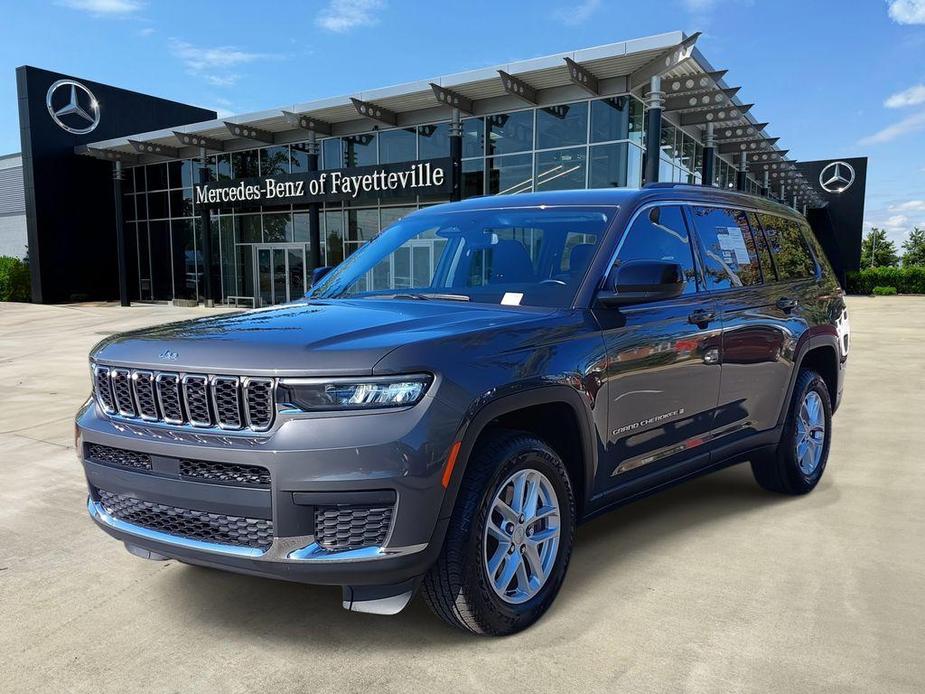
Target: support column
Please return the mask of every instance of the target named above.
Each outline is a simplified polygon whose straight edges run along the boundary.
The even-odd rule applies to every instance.
[[[748,186],[747,175],[748,170],[747,153],[745,152],[741,152],[737,175],[736,186],[738,191],[743,192],[747,191]]]
[[[457,201],[462,200],[462,127],[459,108],[452,108],[452,118],[450,126],[450,156],[452,161],[453,175],[453,188],[450,197],[450,201]]]
[[[780,192],[779,199],[782,204],[786,204],[786,186],[782,181],[780,184]]]
[[[707,123],[705,127],[703,156],[702,167],[702,185],[713,186],[715,174],[714,170],[715,166],[715,148],[714,123]]]
[[[656,183],[659,178],[661,127],[662,108],[665,94],[661,90],[661,77],[653,76],[650,81],[650,87],[646,102],[648,108],[646,116],[646,162],[644,176],[644,183]]]
[[[311,203],[309,207],[309,239],[310,243],[309,256],[309,265],[307,276],[311,278],[311,273],[322,264],[320,225],[320,203]],[[319,147],[315,131],[311,129],[309,133],[307,155],[307,168],[309,172],[318,171],[319,155]]]
[[[203,277],[204,281],[203,293],[204,305],[210,308],[214,306],[214,299],[212,277],[211,219],[211,210],[203,204],[200,208],[200,224],[202,244],[202,260],[204,267]],[[205,147],[200,147],[199,157],[200,161],[200,184],[204,186],[210,181],[210,173],[208,163],[207,151]]]
[[[798,203],[797,202],[797,197],[798,197],[796,193],[794,193],[792,197],[792,205],[791,205],[794,210],[797,210]]]
[[[769,197],[770,193],[769,182],[769,171],[765,170],[763,174],[763,181],[761,189],[761,195],[764,197]]]
[[[113,166],[113,181],[114,209],[116,232],[117,267],[120,302],[121,306],[126,307],[131,306],[128,291],[127,266],[125,236],[122,201],[123,197],[122,189],[123,171],[121,161],[114,161]]]

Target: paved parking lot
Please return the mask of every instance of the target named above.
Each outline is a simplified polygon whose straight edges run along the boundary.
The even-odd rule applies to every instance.
[[[341,610],[339,589],[274,582],[181,565],[138,560],[93,526],[84,509],[85,487],[72,445],[72,416],[90,388],[85,355],[94,342],[115,331],[207,314],[202,308],[0,305],[0,691],[158,691],[612,691],[769,692],[812,691],[925,692],[925,462],[925,296],[850,300],[853,343],[844,403],[836,419],[828,471],[814,494],[787,500],[759,491],[745,465],[726,470],[616,511],[581,528],[568,577],[553,610],[534,629],[504,640],[478,639],[443,627],[419,600],[397,618],[352,614]]]

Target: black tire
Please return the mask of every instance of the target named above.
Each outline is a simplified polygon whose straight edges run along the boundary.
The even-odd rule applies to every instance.
[[[808,494],[817,485],[825,469],[830,447],[832,431],[832,409],[828,388],[820,375],[809,369],[802,369],[797,378],[780,442],[774,452],[760,459],[751,462],[752,471],[758,484],[765,489],[774,492],[792,495]],[[808,392],[816,392],[821,402],[825,430],[820,460],[813,471],[808,474],[800,467],[796,447],[799,435],[798,422],[802,405]]]
[[[477,446],[466,469],[442,551],[437,561],[424,578],[422,592],[431,610],[446,623],[477,634],[499,636],[513,634],[530,626],[547,611],[562,585],[570,558],[574,536],[576,508],[570,477],[560,457],[547,445],[529,433],[499,430],[486,434]],[[521,468],[538,470],[549,480],[556,494],[560,511],[560,531],[557,555],[545,583],[533,597],[520,604],[511,604],[501,599],[490,584],[482,553],[485,527],[495,495],[506,480]]]

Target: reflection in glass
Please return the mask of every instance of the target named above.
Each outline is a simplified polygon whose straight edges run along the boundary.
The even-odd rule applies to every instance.
[[[577,147],[575,148],[537,152],[536,157],[536,190],[560,190],[584,188],[586,181],[586,147]]]
[[[590,159],[588,188],[625,187],[629,185],[638,185],[637,181],[630,182],[628,166],[628,151],[636,148],[626,143],[613,143],[602,145],[590,146]]]
[[[429,159],[433,158],[446,157],[450,155],[449,133],[450,127],[450,123],[442,123],[418,126],[417,130],[418,136],[418,157],[421,159]]]
[[[289,173],[289,148],[286,146],[274,146],[265,148],[260,151],[260,175],[266,177],[277,176],[283,174]]]
[[[263,241],[266,243],[275,243],[292,241],[292,216],[288,213],[281,213],[279,214],[267,214],[263,215]]]
[[[528,110],[505,114],[497,114],[486,118],[487,154],[503,154],[530,150],[533,146],[533,110]]]
[[[202,262],[196,247],[193,220],[171,220],[171,233],[173,261],[174,298],[195,300],[202,271]]]
[[[462,178],[461,191],[463,199],[470,197],[485,195],[485,175],[485,163],[484,159],[474,159],[462,161]]]
[[[239,178],[258,177],[260,173],[259,158],[257,150],[248,150],[232,153],[232,169],[234,178]]]
[[[339,264],[344,258],[344,228],[343,213],[340,209],[335,211],[326,211],[323,215],[324,221],[326,256],[326,264],[332,266]]]
[[[533,154],[522,154],[502,157],[489,158],[488,194],[514,194],[532,191],[533,181],[532,171],[533,167]]]
[[[344,166],[349,167],[373,165],[377,163],[377,140],[376,133],[364,133],[364,134],[348,136],[342,138],[344,161]]]
[[[260,214],[239,214],[234,217],[237,241],[239,243],[260,243],[262,240]]]
[[[630,107],[631,97],[625,96],[619,96],[593,101],[591,107],[591,117],[590,136],[591,142],[598,142],[627,139],[629,135],[630,113]]]
[[[344,166],[341,147],[341,142],[340,138],[330,138],[323,141],[321,145],[322,155],[322,169],[338,169]]]
[[[379,163],[383,164],[413,161],[417,158],[416,128],[411,128],[400,129],[383,131],[379,133]]]
[[[588,113],[588,102],[582,101],[574,103],[541,108],[536,111],[536,149],[543,149],[583,144],[587,143]]]
[[[168,188],[167,163],[161,163],[159,164],[150,164],[146,166],[147,190],[150,191],[164,190]]]
[[[300,173],[308,171],[308,152],[296,145],[292,145],[290,148],[290,152],[289,156],[290,160],[290,171],[293,173]]]

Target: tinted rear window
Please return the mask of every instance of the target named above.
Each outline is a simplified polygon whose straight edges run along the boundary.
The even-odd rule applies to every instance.
[[[759,220],[763,228],[775,262],[779,279],[784,280],[790,280],[810,277],[815,274],[815,263],[808,244],[801,231],[800,224],[797,220],[789,219],[766,213],[758,213]]]
[[[691,210],[696,230],[702,246],[705,277],[708,289],[722,289],[761,284],[762,278],[757,253],[749,224],[744,212],[733,208],[706,207],[692,206]]]

